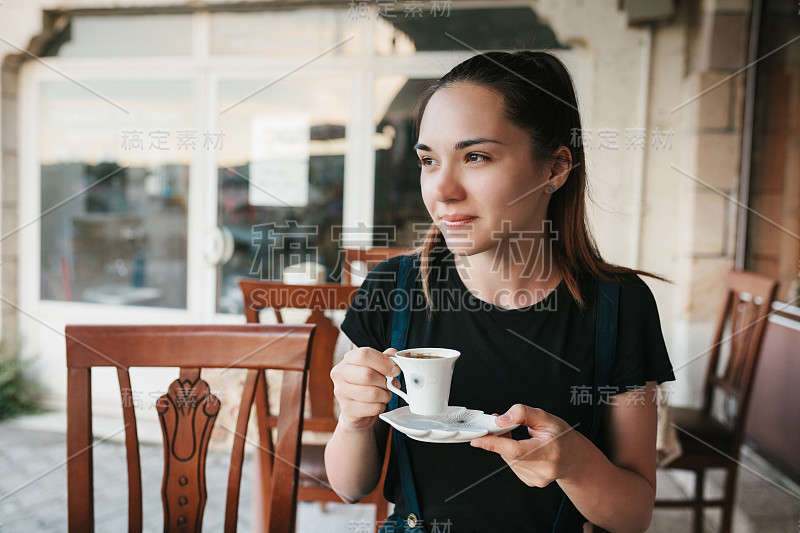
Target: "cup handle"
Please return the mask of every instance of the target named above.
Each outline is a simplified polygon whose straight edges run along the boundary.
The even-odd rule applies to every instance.
[[[391,391],[395,393],[404,400],[407,404],[410,403],[407,394],[394,386],[392,382],[394,378],[391,376],[386,376],[387,384],[387,388]]]

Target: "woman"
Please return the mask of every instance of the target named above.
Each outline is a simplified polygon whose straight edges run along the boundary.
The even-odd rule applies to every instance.
[[[544,52],[492,53],[473,57],[454,68],[421,97],[417,117],[421,190],[432,224],[418,258],[417,286],[426,296],[412,308],[407,347],[439,346],[462,351],[453,378],[449,404],[501,414],[498,426],[522,425],[508,435],[476,438],[467,445],[405,441],[424,526],[450,531],[552,531],[557,520],[564,531],[580,531],[584,523],[619,532],[647,530],[655,497],[656,384],[673,378],[652,293],[636,274],[649,274],[605,263],[594,245],[585,220],[585,165],[582,145],[572,142],[581,126],[573,84],[562,62]],[[391,399],[384,377],[400,373],[389,357],[393,309],[389,305],[400,261],[396,257],[372,269],[341,327],[355,345],[331,373],[341,410],[340,421],[326,449],[326,468],[332,487],[353,502],[373,490],[378,480],[388,427],[378,417]],[[587,438],[591,421],[594,359],[598,281],[609,280],[619,285],[619,310],[613,372],[604,392],[602,427],[596,445]],[[402,517],[406,511],[396,459],[387,474],[386,493]],[[564,494],[574,508],[566,510]]]

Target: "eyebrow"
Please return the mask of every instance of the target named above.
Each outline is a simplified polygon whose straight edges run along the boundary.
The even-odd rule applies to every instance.
[[[488,143],[504,144],[502,142],[497,140],[486,138],[474,138],[457,142],[454,146],[454,151],[459,151],[474,145]],[[428,151],[432,151],[431,148],[426,145],[421,143],[417,143],[414,147],[415,150]]]

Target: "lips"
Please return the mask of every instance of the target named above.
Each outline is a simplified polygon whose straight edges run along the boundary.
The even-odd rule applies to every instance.
[[[449,229],[453,229],[460,228],[475,221],[478,217],[477,216],[461,214],[454,214],[452,215],[445,215],[441,216],[442,222],[443,220],[445,226]]]

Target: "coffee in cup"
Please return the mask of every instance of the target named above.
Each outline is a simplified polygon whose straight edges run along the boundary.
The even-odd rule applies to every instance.
[[[409,353],[404,353],[403,357],[414,359],[429,359],[442,358],[442,356],[423,353],[413,352],[407,352]]]

